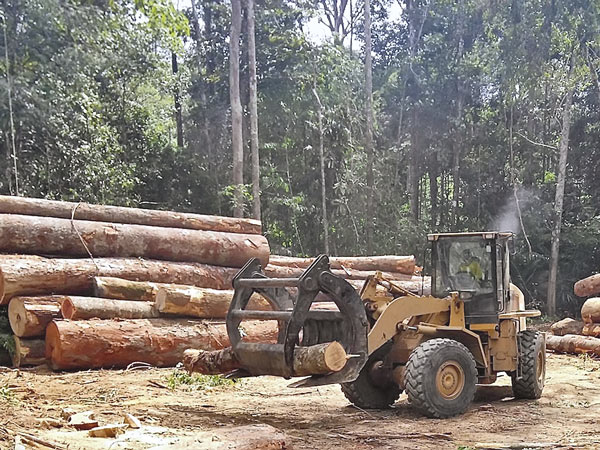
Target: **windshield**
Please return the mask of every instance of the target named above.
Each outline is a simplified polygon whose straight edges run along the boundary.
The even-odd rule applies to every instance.
[[[472,291],[475,296],[483,294],[490,294],[494,292],[492,265],[492,246],[489,241],[478,239],[471,240],[463,239],[459,240],[442,238],[437,243],[435,267],[435,291],[437,296],[446,296],[452,291]]]

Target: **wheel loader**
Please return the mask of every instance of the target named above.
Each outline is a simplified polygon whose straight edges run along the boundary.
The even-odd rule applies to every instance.
[[[541,315],[538,310],[525,310],[520,291],[510,283],[509,266],[512,233],[502,232],[430,233],[432,282],[431,295],[417,295],[403,289],[378,273],[367,280],[359,294],[347,281],[331,273],[328,257],[322,254],[297,278],[269,278],[264,275],[258,260],[252,259],[239,271],[233,282],[235,290],[227,318],[227,328],[233,351],[241,366],[232,377],[272,375],[294,378],[294,352],[296,348],[337,341],[342,344],[347,354],[347,362],[340,371],[307,377],[293,383],[294,387],[339,384],[348,401],[361,408],[386,408],[393,404],[404,390],[412,407],[427,417],[446,418],[466,412],[474,397],[477,384],[493,384],[500,372],[511,376],[513,393],[516,398],[535,399],[541,397],[545,376],[545,338],[543,334],[526,329],[525,318]],[[277,343],[245,343],[241,323],[246,320],[275,320],[280,323]],[[272,312],[247,309],[250,297],[256,292],[266,298],[272,306]],[[324,301],[333,302],[337,308],[314,309]]]

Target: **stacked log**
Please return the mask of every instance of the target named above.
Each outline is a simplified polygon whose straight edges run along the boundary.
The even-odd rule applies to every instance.
[[[46,333],[46,356],[54,370],[125,367],[133,362],[143,362],[159,367],[174,366],[182,360],[184,350],[191,348],[197,348],[215,350],[230,346],[225,324],[183,319],[142,319],[120,320],[99,320],[93,319],[86,321],[53,321],[48,327]],[[243,323],[245,339],[250,342],[276,342],[278,330],[276,322],[248,322]]]
[[[299,277],[312,259],[276,257],[271,265],[269,244],[261,232],[261,222],[254,220],[89,204],[0,196],[0,304],[9,304],[9,318],[17,349],[13,357],[14,366],[36,365],[46,361],[54,370],[63,370],[124,367],[136,360],[158,366],[173,366],[182,360],[184,350],[191,348],[211,352],[227,349],[229,343],[224,322],[233,295],[232,282],[240,267],[252,258],[258,258],[267,277]],[[431,279],[413,276],[417,270],[412,256],[385,256],[381,257],[331,257],[332,270],[359,290],[366,279],[377,271],[407,290],[418,293],[429,293]],[[299,350],[297,372],[301,374],[324,373],[341,369],[331,363],[332,356],[345,363],[331,344],[326,351],[308,350],[310,356],[302,360],[305,349]],[[278,334],[278,321],[252,322],[242,322],[244,339],[259,342],[275,342]],[[248,305],[248,309],[265,310],[273,309],[267,299],[256,293]],[[321,309],[336,309],[332,302],[312,306]],[[325,294],[316,301],[330,301]]]
[[[251,234],[261,234],[261,222],[253,219],[245,219],[154,210],[58,201],[8,196],[0,196],[0,213],[83,220],[103,222],[109,222],[155,226],[210,231]]]
[[[396,273],[411,275],[415,274],[415,260],[414,256],[389,256],[349,257],[330,257],[330,265],[332,269],[351,269],[361,271],[378,271]],[[298,258],[273,255],[269,261],[271,265],[306,269],[314,260],[314,258]]]
[[[558,352],[567,353],[585,353],[600,356],[600,313],[600,297],[587,298],[581,309],[581,314],[582,322],[576,321],[572,319],[564,319],[554,324],[551,328],[554,336],[547,336],[546,341],[548,349]],[[574,289],[576,295],[583,297],[600,294],[600,274],[596,274],[581,280],[575,284]]]
[[[259,258],[262,264],[267,265],[269,257],[269,246],[265,237],[260,235],[168,228],[143,225],[122,224],[58,218],[5,214],[0,222],[0,251],[30,254],[47,254],[77,256],[86,256],[90,254],[99,257],[105,256],[120,257],[142,257],[161,260],[185,262],[195,262],[230,267],[241,267],[251,258]]]

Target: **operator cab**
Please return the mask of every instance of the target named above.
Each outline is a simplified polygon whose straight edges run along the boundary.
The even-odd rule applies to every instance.
[[[508,305],[510,284],[509,261],[509,243],[514,236],[510,232],[478,232],[476,233],[444,233],[428,235],[428,239],[432,244],[432,294],[439,298],[447,297],[452,292],[458,292],[460,297],[465,303],[465,320],[469,323],[485,323],[496,322],[499,314],[505,311]]]

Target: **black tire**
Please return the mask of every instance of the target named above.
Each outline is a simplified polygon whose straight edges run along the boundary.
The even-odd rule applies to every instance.
[[[377,350],[371,355],[355,381],[341,384],[341,389],[347,399],[353,404],[360,408],[367,409],[387,409],[397,401],[402,391],[398,385],[392,381],[383,385],[375,383],[371,378],[371,369],[376,364],[381,364],[391,347],[391,343],[387,343]]]
[[[546,364],[544,334],[531,330],[526,330],[518,334],[518,340],[520,352],[519,356],[521,369],[521,378],[517,378],[517,373],[511,373],[513,394],[515,398],[528,399],[537,399],[541,397],[545,382],[545,374]]]
[[[475,361],[470,351],[462,344],[455,340],[443,338],[427,340],[412,351],[406,367],[405,386],[410,404],[425,416],[433,418],[445,418],[465,413],[474,398],[478,376]]]

